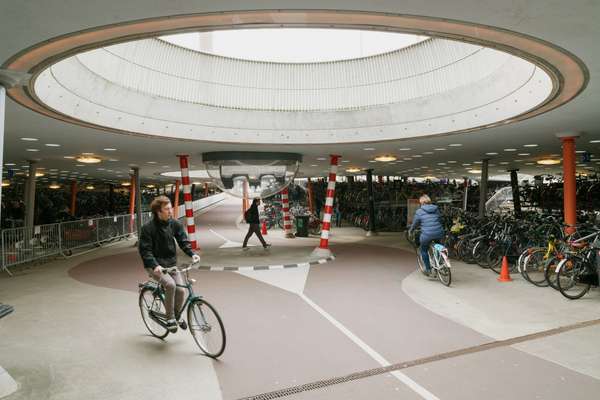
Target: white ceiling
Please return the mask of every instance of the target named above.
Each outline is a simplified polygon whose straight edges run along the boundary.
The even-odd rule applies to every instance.
[[[328,161],[316,160],[332,153],[342,154],[342,160],[351,160],[341,166],[373,167],[376,174],[393,175],[401,171],[412,170],[408,175],[423,175],[411,172],[423,166],[440,168],[449,167],[459,176],[464,175],[467,167],[460,164],[481,160],[487,152],[498,152],[493,158],[490,175],[514,166],[529,174],[544,173],[544,168],[524,164],[539,154],[560,154],[560,143],[554,134],[567,131],[582,132],[577,144],[578,150],[587,150],[600,156],[600,143],[589,143],[600,138],[600,87],[595,79],[600,73],[600,53],[596,41],[600,34],[600,3],[580,0],[568,2],[534,0],[498,1],[483,0],[429,1],[387,1],[369,2],[349,0],[343,1],[223,1],[219,2],[142,0],[85,2],[55,0],[16,2],[2,5],[0,17],[0,64],[20,51],[44,40],[83,29],[133,20],[170,15],[246,9],[337,9],[385,12],[446,18],[483,24],[531,35],[563,48],[579,57],[589,70],[590,80],[585,90],[576,98],[562,107],[528,120],[470,133],[433,138],[363,144],[333,145],[255,145],[195,143],[123,135],[72,125],[40,115],[8,100],[5,127],[4,162],[25,165],[27,159],[38,159],[41,167],[63,171],[86,171],[89,176],[112,180],[118,170],[126,177],[129,164],[140,165],[143,178],[149,179],[166,170],[177,170],[177,153],[190,153],[192,165],[200,167],[200,153],[207,151],[237,150],[270,151],[294,151],[304,154],[304,162],[300,172],[304,175],[323,175]],[[84,167],[75,167],[76,162],[62,157],[89,151],[118,160]],[[422,156],[399,164],[367,163],[373,156],[382,153],[393,153],[401,157]],[[21,137],[39,138],[36,143],[21,141]],[[57,143],[62,147],[46,147],[45,143]],[[534,148],[523,148],[528,143],[540,144]],[[527,152],[532,156],[514,156],[518,152]],[[31,147],[40,148],[39,152],[26,152]],[[452,143],[460,143],[462,147],[446,147]],[[559,171],[560,167],[549,168],[548,172]],[[506,152],[505,148],[515,148],[517,152]],[[112,153],[103,148],[117,148]],[[434,148],[447,148],[436,152]],[[411,148],[403,152],[399,148]]]

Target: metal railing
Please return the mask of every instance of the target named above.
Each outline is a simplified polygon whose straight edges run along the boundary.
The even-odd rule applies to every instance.
[[[2,230],[0,237],[1,241],[1,268],[10,275],[9,267],[19,264],[60,255],[66,257],[73,255],[76,251],[83,252],[91,250],[112,242],[128,237],[137,233],[137,226],[135,214],[128,214],[114,216],[95,218],[28,227],[13,228]],[[193,206],[195,212],[199,211],[224,199],[225,195],[221,193],[194,201]],[[142,225],[152,218],[152,214],[145,211],[142,215]],[[184,206],[179,211],[179,220],[185,216]]]

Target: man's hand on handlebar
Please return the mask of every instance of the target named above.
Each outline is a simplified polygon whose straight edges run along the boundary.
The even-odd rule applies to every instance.
[[[192,263],[195,264],[200,262],[200,256],[196,254],[195,253],[192,257]]]

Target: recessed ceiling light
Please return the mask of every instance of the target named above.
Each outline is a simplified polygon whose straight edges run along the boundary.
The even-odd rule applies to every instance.
[[[131,184],[131,182],[127,181],[123,181],[125,182],[121,182],[121,186],[130,186]]]
[[[372,163],[376,163],[376,161],[374,160],[370,160],[367,162]]]
[[[108,159],[108,161],[112,162],[116,162],[120,160],[114,159]]]
[[[311,167],[318,167],[318,165],[312,164]]]
[[[82,155],[82,156],[77,158],[76,160],[81,163],[87,164],[91,164],[100,163],[101,161],[101,159],[100,158],[87,155]]]
[[[508,162],[501,162],[499,164],[503,165],[507,165],[510,163]]]
[[[353,167],[346,169],[346,172],[353,173],[361,172],[362,170],[360,168],[356,167]]]
[[[537,161],[538,164],[543,165],[552,165],[559,164],[561,161],[557,159],[553,159],[547,158],[549,159],[542,159]]]
[[[3,165],[8,166],[14,166],[17,164],[11,163],[6,163]]]
[[[37,149],[29,148],[27,149],[26,150],[26,151],[31,152],[36,152],[40,151]]]
[[[324,161],[327,159],[323,157],[320,157],[316,159],[319,161]]]
[[[381,162],[388,162],[395,161],[397,158],[395,156],[391,155],[387,154],[389,155],[383,155],[375,157],[375,160]]]
[[[146,163],[151,164],[157,164],[157,162],[155,161],[149,161]]]
[[[435,148],[432,150],[437,151],[444,151],[447,149],[445,148]]]
[[[412,149],[410,148],[400,148],[397,150],[402,151],[409,151]]]
[[[503,150],[506,152],[513,152],[517,150],[518,149],[512,148],[507,148]]]
[[[369,147],[367,148],[362,149],[365,151],[374,151],[375,149],[376,148]]]
[[[76,157],[72,156],[65,156],[62,158],[69,159],[73,159]]]
[[[484,154],[489,155],[491,156],[492,155],[498,155],[498,153],[496,152],[489,152]]]
[[[469,166],[472,164],[470,163],[464,163],[461,165],[465,166]]]
[[[40,140],[36,138],[22,137],[21,140],[26,141],[37,141]]]
[[[425,152],[423,152],[424,155],[428,155],[435,154],[433,152],[429,151]]]
[[[584,150],[577,150],[576,153],[579,154],[586,153],[586,151]]]
[[[472,169],[467,172],[474,174],[478,174],[482,172],[481,170],[476,169]]]
[[[454,160],[450,161],[447,161],[447,163],[452,164],[458,162],[456,161],[452,161]]]
[[[592,140],[590,141],[588,142],[590,143],[600,143],[600,140]]]
[[[523,145],[523,147],[536,147],[539,145],[537,144],[525,144],[527,145]]]
[[[102,150],[107,151],[115,151],[118,149],[112,148],[105,148]]]
[[[419,154],[415,155],[412,155],[413,158],[422,158],[422,155],[417,155]]]
[[[342,160],[342,163],[348,163],[351,161],[349,160]]]
[[[58,183],[54,183],[48,186],[50,187],[48,188],[52,189],[57,190],[55,189],[60,189],[60,185],[56,184]]]
[[[531,154],[529,153],[518,153],[519,156],[528,156]]]
[[[442,165],[442,166],[447,164],[443,162],[439,162],[441,163],[437,163],[437,165]]]
[[[454,144],[450,144],[447,146],[452,147],[461,147],[462,145],[463,144],[455,143]]]

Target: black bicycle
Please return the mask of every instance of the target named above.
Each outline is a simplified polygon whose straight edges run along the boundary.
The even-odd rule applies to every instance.
[[[226,335],[223,323],[216,309],[201,296],[194,293],[193,288],[194,279],[189,277],[190,264],[180,269],[176,266],[169,268],[163,268],[163,273],[180,272],[185,280],[185,284],[176,286],[188,289],[188,294],[180,310],[176,310],[176,319],[178,320],[187,307],[187,325],[197,345],[204,354],[212,358],[217,358],[224,352],[226,344]],[[160,339],[165,339],[168,335],[166,310],[164,303],[165,295],[164,288],[156,281],[152,279],[140,284],[139,305],[143,321],[145,325],[152,335]]]

